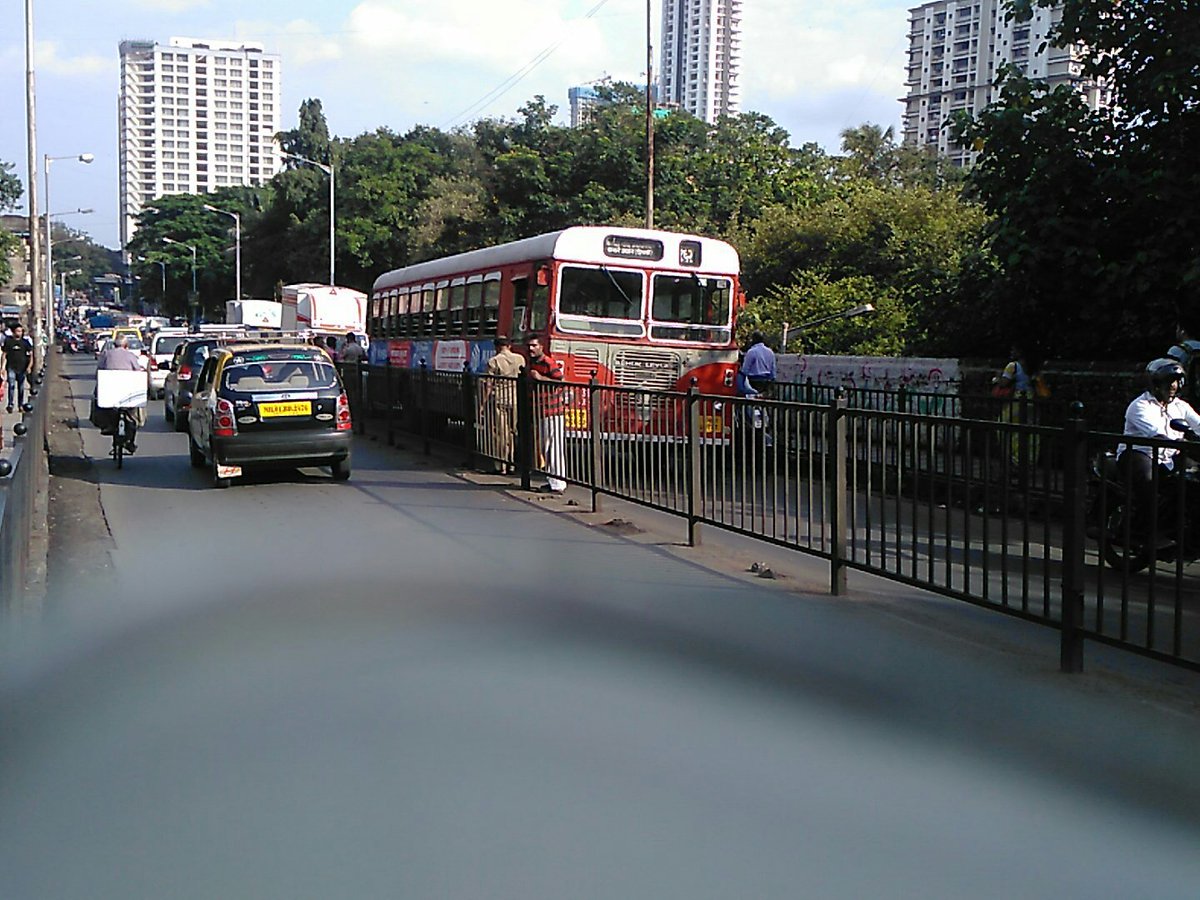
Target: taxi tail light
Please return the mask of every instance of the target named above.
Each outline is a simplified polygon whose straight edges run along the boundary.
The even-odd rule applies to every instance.
[[[192,376],[192,371],[189,365],[181,365],[178,371],[178,378],[181,380],[189,380]]]
[[[217,404],[213,430],[214,436],[229,437],[236,435],[237,431],[234,409],[232,402],[226,399],[218,399]]]
[[[343,392],[339,396],[337,402],[336,427],[338,431],[352,430],[352,422],[347,393]]]

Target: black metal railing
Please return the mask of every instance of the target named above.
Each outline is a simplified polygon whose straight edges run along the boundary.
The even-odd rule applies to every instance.
[[[1153,475],[1176,499],[1136,532],[1116,501],[1133,493],[1130,474],[1115,475],[1101,463],[1122,441],[1120,434],[1087,431],[1079,404],[1052,425],[1038,415],[977,419],[869,405],[855,407],[847,394],[813,402],[642,390],[592,383],[561,386],[526,379],[381,368],[371,370],[360,406],[386,416],[389,441],[399,429],[420,435],[427,453],[432,440],[460,446],[471,465],[511,469],[527,488],[538,478],[558,478],[591,491],[594,508],[608,495],[678,515],[687,521],[689,542],[699,543],[704,525],[741,533],[829,560],[831,591],[842,593],[850,570],[867,572],[1061,630],[1063,669],[1079,670],[1085,638],[1200,670],[1200,573],[1190,560],[1200,556],[1200,523],[1186,515],[1190,507],[1200,514],[1190,479]],[[1158,454],[1178,449],[1175,442],[1138,439]]]

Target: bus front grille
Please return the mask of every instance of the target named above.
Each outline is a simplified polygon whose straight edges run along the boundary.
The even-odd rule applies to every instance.
[[[615,354],[613,368],[616,383],[620,386],[647,390],[669,390],[675,385],[681,374],[681,362],[678,355],[670,351],[639,349],[621,349]]]

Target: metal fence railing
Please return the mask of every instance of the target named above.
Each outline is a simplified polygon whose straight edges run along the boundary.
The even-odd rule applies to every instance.
[[[703,525],[745,534],[829,560],[831,591],[843,592],[848,570],[867,572],[1061,630],[1063,669],[1079,670],[1085,638],[1200,670],[1200,567],[1200,508],[1190,479],[1154,475],[1153,489],[1174,499],[1139,524],[1128,513],[1134,482],[1103,462],[1122,439],[1116,433],[1087,431],[1078,406],[1060,422],[979,419],[870,406],[854,407],[846,395],[815,403],[786,399],[751,399],[625,388],[593,383],[562,386],[528,380],[380,368],[371,370],[356,405],[385,418],[389,441],[401,430],[421,436],[426,451],[435,439],[458,445],[472,464],[510,469],[530,488],[535,478],[553,476],[591,491],[593,502],[610,495],[684,517],[691,543],[699,543]],[[1165,454],[1179,447],[1174,442],[1146,440],[1151,451]],[[546,443],[561,440],[561,455]]]
[[[33,374],[28,385],[27,401],[18,421],[5,421],[4,448],[0,456],[5,465],[0,465],[0,606],[6,616],[16,614],[27,592],[33,571],[33,538],[39,519],[44,528],[48,486],[48,464],[45,448],[48,419],[49,395],[47,376],[54,375],[58,362],[56,354],[47,354],[48,368]]]

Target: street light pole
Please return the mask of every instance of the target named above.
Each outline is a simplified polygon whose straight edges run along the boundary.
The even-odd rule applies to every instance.
[[[651,1],[646,0],[646,38],[647,42],[646,55],[646,143],[647,168],[645,224],[647,229],[654,229],[654,110],[652,100],[652,54],[651,31]]]
[[[38,268],[41,262],[41,250],[39,246],[39,235],[37,183],[36,107],[35,98],[34,55],[33,0],[26,0],[25,6],[27,143],[27,183],[29,220],[30,272],[31,329],[35,330],[42,317],[42,282]],[[39,366],[44,362],[40,345],[34,347],[35,366]],[[41,343],[35,340],[35,345]]]
[[[235,224],[235,299],[239,301],[242,299],[241,280],[241,240],[240,213],[220,209],[204,203],[203,209],[216,213],[232,217]]]
[[[51,212],[48,205],[45,215],[46,227],[46,267],[47,289],[44,308],[48,336],[48,340],[52,342],[55,331],[55,298],[53,288],[52,247],[51,230],[50,224],[53,218],[73,214],[90,214],[94,211],[90,208],[83,208],[55,213]]]
[[[335,284],[335,186],[334,171],[332,165],[328,165],[294,154],[285,152],[282,156],[312,165],[320,169],[329,176],[329,283],[331,287]]]
[[[159,266],[161,270],[161,294],[163,303],[165,304],[165,292],[166,286],[165,263],[159,260],[151,260],[145,257],[138,257],[138,262],[148,262]]]
[[[93,163],[95,156],[89,152],[75,155],[59,156],[44,155],[44,191],[43,198],[47,212],[45,216],[45,242],[46,268],[45,277],[46,293],[45,302],[48,339],[53,342],[54,331],[53,326],[55,300],[54,293],[51,220],[50,205],[50,175],[51,163],[56,160],[73,159],[86,164]]]
[[[164,236],[162,239],[164,243],[183,246],[191,251],[192,259],[192,299],[189,305],[194,301],[198,306],[197,283],[197,250],[195,246],[186,244]]]

